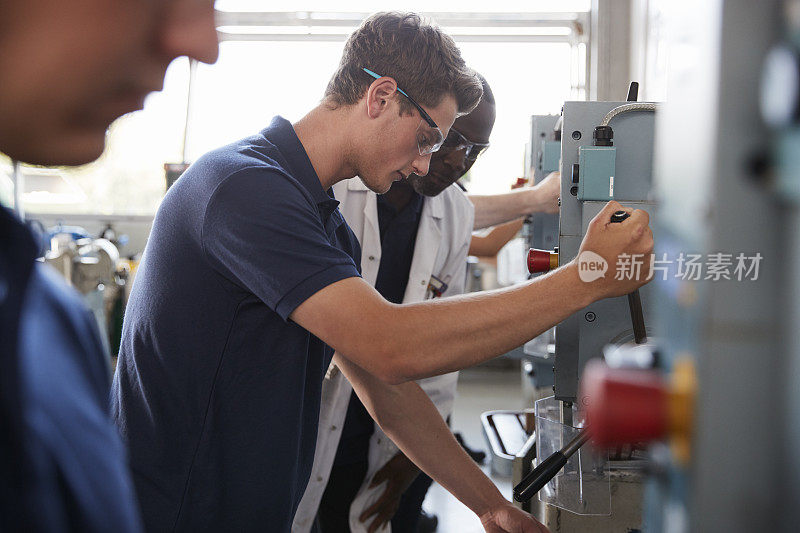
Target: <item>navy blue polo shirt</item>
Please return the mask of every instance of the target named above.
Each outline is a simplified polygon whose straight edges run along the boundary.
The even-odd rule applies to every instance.
[[[359,276],[360,252],[358,242],[337,208],[338,202],[324,190],[291,124],[278,116],[263,132],[204,155],[171,187],[158,210],[126,311],[119,359],[112,392],[112,410],[123,437],[129,443],[134,480],[147,530],[197,531],[288,531],[310,474],[315,448],[322,381],[334,350],[288,318],[298,305],[321,289],[344,278]]]
[[[6,445],[9,435],[3,435],[3,457],[3,497],[14,497],[21,507],[12,510],[11,518],[22,523],[13,526],[6,514],[1,523],[10,531],[140,531],[141,525],[124,449],[116,429],[108,415],[109,370],[95,320],[76,291],[66,286],[62,278],[51,267],[34,261],[38,248],[27,229],[4,208],[0,208],[0,297],[2,377],[4,428],[13,427],[15,441],[21,443],[20,447]],[[17,484],[12,495],[6,493],[6,482],[16,473]],[[7,412],[9,402],[18,410],[14,413]],[[8,461],[17,471],[5,468]],[[17,420],[8,420],[9,413]]]

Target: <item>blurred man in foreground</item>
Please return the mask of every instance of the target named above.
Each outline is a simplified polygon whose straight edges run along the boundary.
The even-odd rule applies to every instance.
[[[0,531],[138,531],[141,525],[123,447],[108,414],[109,373],[95,323],[77,295],[50,268],[34,261],[39,250],[29,230],[10,210],[0,207],[0,485]],[[218,54],[212,0],[144,0],[131,2],[99,0],[0,0],[0,151],[19,161],[40,165],[75,165],[91,162],[103,152],[106,127],[120,115],[140,108],[147,93],[160,89],[166,68],[173,58],[184,55],[212,63]]]

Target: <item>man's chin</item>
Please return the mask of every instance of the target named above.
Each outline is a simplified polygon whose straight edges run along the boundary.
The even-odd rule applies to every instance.
[[[6,146],[0,146],[0,150],[13,159],[29,164],[45,166],[78,166],[87,164],[96,160],[102,155],[105,148],[105,131],[103,134],[81,135],[72,136],[68,135],[51,137],[49,141],[44,140],[34,143],[10,143]]]
[[[366,180],[361,177],[359,177],[364,185],[373,192],[377,194],[384,194],[389,191],[391,187],[393,182],[391,183],[376,182],[372,182],[372,180]]]
[[[441,194],[446,187],[443,187],[437,183],[432,182],[428,178],[412,175],[407,179],[415,191],[419,194],[424,196],[433,197]]]

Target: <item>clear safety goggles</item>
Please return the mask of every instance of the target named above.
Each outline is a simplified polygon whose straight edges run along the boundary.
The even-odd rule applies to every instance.
[[[443,144],[443,147],[449,150],[455,151],[465,149],[465,158],[470,161],[475,161],[481,154],[487,150],[490,145],[489,143],[480,143],[472,142],[455,129],[451,128]]]
[[[416,137],[419,153],[422,156],[428,155],[439,150],[444,142],[445,138],[441,130],[436,123],[425,110],[404,91],[397,86],[397,91],[403,95],[419,112],[422,119],[416,130]],[[361,69],[374,78],[379,80],[382,76],[366,68]]]

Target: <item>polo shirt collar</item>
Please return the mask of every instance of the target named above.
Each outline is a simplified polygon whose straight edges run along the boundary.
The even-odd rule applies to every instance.
[[[0,205],[0,315],[6,316],[6,305],[19,306],[21,302],[38,253],[38,246],[31,232],[16,216],[12,211]],[[4,323],[0,328],[0,334],[10,325]]]
[[[338,207],[339,203],[333,196],[332,189],[328,192],[325,191],[303,145],[300,141],[291,123],[281,116],[275,116],[270,124],[262,133],[268,140],[278,148],[289,166],[293,176],[309,193],[322,212],[330,213]]]

